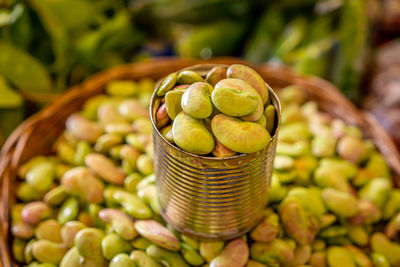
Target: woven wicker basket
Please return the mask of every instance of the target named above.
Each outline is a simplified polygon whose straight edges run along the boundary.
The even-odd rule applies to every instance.
[[[157,79],[169,73],[191,65],[204,63],[225,64],[241,63],[249,64],[238,59],[230,58],[221,58],[206,61],[194,60],[166,59],[121,66],[99,73],[95,75],[80,85],[74,87],[62,96],[54,101],[40,112],[28,119],[18,127],[8,139],[2,149],[0,157],[0,251],[0,266],[8,267],[13,265],[10,244],[11,238],[9,230],[9,209],[15,202],[16,169],[19,165],[35,155],[51,153],[52,144],[60,133],[64,130],[65,120],[72,113],[78,110],[87,99],[94,95],[102,93],[106,84],[110,81],[117,79],[130,79],[134,80],[146,77]],[[309,99],[316,101],[321,109],[351,124],[355,124],[362,128],[366,136],[372,138],[380,151],[382,152],[393,171],[394,183],[400,186],[400,156],[394,144],[387,134],[372,116],[367,113],[358,110],[341,94],[337,91],[333,85],[323,80],[313,77],[304,77],[286,68],[267,65],[252,66],[258,71],[269,85],[275,89],[292,84],[297,84],[303,88]]]

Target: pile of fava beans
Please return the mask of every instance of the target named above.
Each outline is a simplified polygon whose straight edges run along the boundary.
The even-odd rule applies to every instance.
[[[269,144],[275,121],[275,108],[270,103],[268,87],[260,75],[249,67],[237,63],[228,67],[218,66],[211,69],[204,78],[193,70],[184,70],[178,73],[171,73],[162,81],[157,89],[157,96],[161,98],[161,103],[156,114],[156,124],[165,139],[186,151],[195,154],[219,157],[228,157],[240,153],[252,153],[263,149]]]
[[[393,187],[390,171],[383,156],[376,149],[372,141],[364,138],[360,129],[319,110],[317,103],[307,101],[303,92],[293,85],[279,91],[279,97],[283,107],[281,125],[269,194],[269,201],[263,213],[264,218],[252,231],[234,240],[220,241],[204,241],[176,232],[162,220],[154,181],[153,166],[152,127],[148,112],[148,103],[153,90],[153,83],[150,79],[138,81],[114,81],[108,84],[104,94],[95,96],[87,101],[82,109],[68,117],[65,130],[54,144],[54,154],[47,156],[38,155],[19,167],[16,188],[17,203],[11,207],[10,224],[13,257],[21,266],[42,267],[118,266],[123,267],[173,267],[202,266],[207,267],[326,266],[337,267],[400,266],[400,246],[398,242],[400,223],[400,190]],[[231,117],[238,123],[236,116],[222,115]]]

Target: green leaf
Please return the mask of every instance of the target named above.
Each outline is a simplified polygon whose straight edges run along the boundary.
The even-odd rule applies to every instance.
[[[40,62],[23,50],[8,43],[0,40],[0,75],[2,75],[9,81],[19,89],[23,91],[47,92],[51,90],[51,79],[46,69]]]
[[[24,117],[24,107],[22,104],[20,107],[14,108],[0,109],[0,131],[2,136],[6,137],[20,124]]]
[[[29,12],[27,8],[24,8],[24,12],[23,13],[13,25],[11,25],[10,30],[10,42],[17,46],[27,50],[29,49],[33,36],[34,26],[32,21],[29,15]],[[33,54],[31,50],[30,52],[32,54]]]
[[[83,28],[87,27],[95,20],[98,13],[96,6],[89,1],[83,0],[31,0],[30,2],[33,7],[42,17],[48,24],[52,24],[51,27],[58,26],[69,31]]]
[[[179,56],[187,58],[200,58],[207,59],[211,57],[231,55],[240,45],[248,28],[248,24],[246,20],[241,20],[239,21],[218,21],[207,24],[198,25],[178,24],[174,25],[173,31],[175,38],[175,49]]]
[[[118,64],[124,63],[123,53],[130,51],[143,41],[144,37],[132,24],[128,12],[124,10],[122,10],[104,23],[96,30],[91,31],[80,38],[76,45],[76,49],[83,62],[90,68],[98,69],[105,68]]]
[[[0,108],[11,108],[20,106],[23,102],[23,99],[21,95],[17,92],[12,89],[7,83],[4,77],[0,76]]]
[[[68,75],[76,58],[75,57],[73,49],[73,36],[78,31],[82,31],[89,28],[94,21],[98,18],[98,9],[92,2],[85,0],[31,0],[29,3],[34,10],[39,14],[39,17],[45,29],[51,37],[52,48],[55,56],[55,61],[52,69],[57,75],[56,83],[55,87],[60,90],[64,89]]]

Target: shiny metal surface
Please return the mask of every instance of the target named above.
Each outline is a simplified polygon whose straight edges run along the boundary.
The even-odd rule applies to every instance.
[[[269,87],[271,101],[277,112],[275,129],[269,145],[263,150],[250,154],[242,154],[224,158],[218,158],[195,155],[181,149],[165,140],[155,126],[155,114],[161,101],[154,93],[151,100],[151,118],[153,126],[154,158],[156,181],[163,218],[173,227],[183,233],[203,239],[229,239],[239,236],[253,228],[262,217],[262,212],[268,201],[267,189],[268,189],[272,172],[280,120],[281,108],[277,96]],[[214,67],[209,65],[202,65],[189,68],[204,73]]]

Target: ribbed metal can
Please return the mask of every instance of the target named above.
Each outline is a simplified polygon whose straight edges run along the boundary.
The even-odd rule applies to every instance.
[[[231,157],[221,158],[202,156],[189,153],[172,144],[165,139],[155,125],[155,115],[161,101],[154,92],[151,101],[150,108],[153,127],[154,157],[154,166],[158,193],[162,217],[174,228],[182,233],[202,239],[230,239],[241,235],[250,230],[262,219],[263,213],[268,201],[268,189],[272,172],[277,140],[277,134],[279,130],[281,109],[279,101],[275,94],[268,85],[271,103],[275,106],[276,114],[274,132],[267,147],[255,153],[247,154],[239,154]],[[188,68],[203,74],[210,70],[214,65],[201,65]]]

